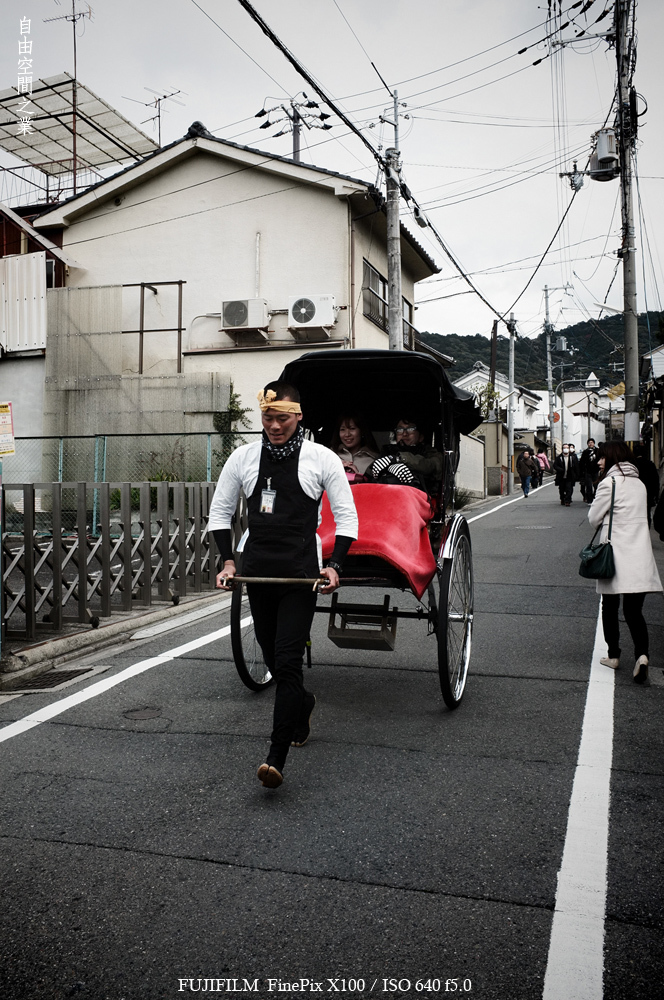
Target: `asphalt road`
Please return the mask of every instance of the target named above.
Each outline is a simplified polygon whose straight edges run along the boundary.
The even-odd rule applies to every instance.
[[[316,618],[312,670],[306,681],[319,697],[311,742],[290,754],[282,788],[267,792],[254,777],[268,745],[272,692],[252,693],[240,684],[232,662],[229,637],[203,638],[228,624],[227,613],[153,638],[105,650],[83,661],[107,670],[66,689],[0,700],[1,859],[0,980],[2,999],[168,1000],[197,993],[291,998],[316,993],[347,998],[466,995],[481,1000],[658,998],[664,969],[663,771],[664,641],[662,596],[649,595],[644,609],[651,629],[651,681],[641,688],[631,681],[631,648],[624,624],[623,667],[614,677],[591,672],[599,603],[593,583],[579,578],[577,553],[590,537],[584,504],[560,507],[555,489],[550,486],[514,503],[491,504],[491,513],[470,522],[477,590],[470,680],[458,711],[447,711],[440,696],[434,640],[420,622],[399,622],[395,653],[340,651],[325,638],[325,616]],[[174,654],[61,712],[63,699],[176,648]],[[614,710],[589,718],[591,692],[614,699]],[[51,706],[51,717],[19,732],[6,727]],[[568,897],[558,889],[560,867],[572,873]],[[602,774],[610,784],[610,811],[601,809]],[[609,851],[603,876],[601,832]],[[664,561],[664,545],[653,535],[657,555]]]

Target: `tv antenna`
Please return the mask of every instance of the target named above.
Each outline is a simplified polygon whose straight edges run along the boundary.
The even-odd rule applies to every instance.
[[[165,101],[170,100],[181,106],[185,106],[184,103],[175,99],[178,94],[186,94],[182,91],[171,87],[167,93],[161,94],[148,86],[143,88],[156,96],[151,100],[144,102],[134,98],[126,97],[123,98],[143,105],[145,107],[154,107],[157,113],[139,124],[144,124],[148,122],[157,122],[156,126],[158,131],[158,144],[161,148],[161,121],[162,105]]]
[[[76,131],[77,119],[77,59],[76,26],[79,20],[86,17],[92,21],[93,10],[88,2],[85,11],[77,11],[76,6],[77,0],[72,0],[72,8],[71,13],[48,19],[43,19],[44,23],[66,20],[72,22],[73,36],[73,69],[72,92],[72,124],[73,194],[77,194],[77,135]],[[60,0],[55,0],[56,5],[60,6]]]

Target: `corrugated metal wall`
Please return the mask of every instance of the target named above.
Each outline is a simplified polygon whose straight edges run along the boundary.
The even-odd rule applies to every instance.
[[[46,256],[44,252],[0,258],[0,345],[8,353],[46,348],[47,319],[46,308]]]
[[[48,325],[47,382],[56,382],[62,388],[64,383],[74,386],[78,379],[120,374],[119,360],[122,350],[122,285],[52,289],[48,292]]]

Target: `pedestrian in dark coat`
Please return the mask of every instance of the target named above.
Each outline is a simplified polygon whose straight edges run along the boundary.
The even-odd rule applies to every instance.
[[[649,527],[651,523],[651,512],[653,507],[656,507],[659,499],[660,487],[659,474],[655,463],[650,460],[647,455],[647,451],[644,445],[639,444],[634,446],[633,451],[633,463],[637,468],[640,480],[645,485],[647,493],[647,509],[648,523]]]
[[[531,484],[531,479],[537,475],[539,467],[537,462],[531,456],[530,450],[526,448],[519,456],[516,463],[516,470],[521,479],[521,483],[524,494],[524,497],[528,497]]]
[[[587,504],[591,504],[594,498],[596,486],[599,476],[599,471],[598,460],[599,454],[593,438],[589,438],[587,442],[587,447],[582,453],[579,461],[582,492],[584,499]]]
[[[575,454],[570,453],[570,446],[565,444],[562,449],[562,453],[556,457],[553,466],[553,470],[555,474],[555,482],[559,489],[560,505],[571,506],[574,484],[579,481],[580,476],[579,461]]]

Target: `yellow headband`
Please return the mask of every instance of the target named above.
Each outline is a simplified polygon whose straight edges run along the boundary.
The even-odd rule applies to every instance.
[[[291,400],[276,400],[276,392],[273,390],[268,390],[266,394],[262,388],[257,395],[261,411],[264,412],[269,409],[284,413],[302,414],[300,404]]]

